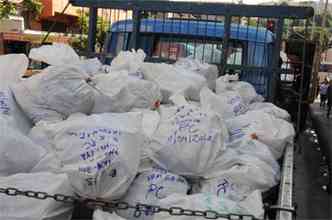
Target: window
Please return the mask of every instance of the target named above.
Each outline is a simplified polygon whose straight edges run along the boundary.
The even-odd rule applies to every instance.
[[[182,57],[188,57],[198,59],[204,62],[218,64],[220,64],[223,56],[223,51],[222,44],[218,42],[202,40],[200,39],[173,38],[170,37],[161,37],[156,40],[152,55],[154,57],[163,58],[172,60],[176,60]],[[231,64],[242,65],[242,55],[243,49],[241,44],[230,43],[228,59],[227,63]]]
[[[128,37],[129,33],[113,33],[115,37],[116,35],[117,37],[117,41],[115,51],[116,56],[120,52],[127,49],[128,39]]]

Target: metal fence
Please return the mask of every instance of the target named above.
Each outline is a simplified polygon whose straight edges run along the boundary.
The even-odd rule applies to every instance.
[[[141,1],[71,0],[72,5],[89,7],[89,21],[87,49],[88,53],[96,56],[96,52],[106,61],[117,55],[118,51],[142,48],[147,54],[151,61],[174,61],[181,57],[191,57],[219,65],[221,75],[228,73],[239,73],[242,79],[252,83],[258,92],[264,96],[270,101],[276,101],[277,93],[279,87],[278,83],[282,81],[296,81],[296,76],[302,74],[301,70],[303,66],[303,57],[293,57],[289,61],[285,55],[281,61],[280,54],[282,50],[282,41],[293,35],[306,35],[306,19],[313,17],[313,9],[304,7],[272,6],[256,6],[210,3],[172,2],[164,1]],[[304,50],[304,36],[302,49]],[[281,71],[281,67],[288,70]]]
[[[156,62],[174,62],[183,57],[195,58],[205,62],[218,65],[221,75],[238,73],[241,79],[249,82],[256,88],[257,92],[263,96],[269,101],[276,103],[290,111],[299,131],[305,118],[306,108],[306,103],[312,83],[312,67],[315,43],[308,41],[308,27],[314,12],[312,8],[306,7],[270,6],[237,5],[231,4],[159,1],[91,0],[70,0],[71,5],[82,7],[82,14],[87,13],[88,21],[82,20],[82,32],[79,51],[85,56],[98,56],[104,63],[109,63],[120,51],[134,49],[143,49],[147,55],[147,61]],[[287,214],[292,205],[292,182],[282,182],[278,206],[287,210],[278,214],[278,218],[289,219],[293,216]],[[293,163],[293,146],[287,148],[284,163],[283,181],[292,179],[292,169],[288,167]]]

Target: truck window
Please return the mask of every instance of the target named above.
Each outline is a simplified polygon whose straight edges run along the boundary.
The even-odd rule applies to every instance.
[[[193,58],[209,63],[220,64],[223,56],[222,57],[223,51],[222,44],[220,43],[197,39],[192,39],[164,37],[159,37],[161,38],[157,39],[154,45],[152,56],[155,58],[161,58],[173,60],[184,57]],[[242,65],[242,56],[243,49],[241,44],[236,44],[232,43],[229,48],[227,64]]]
[[[119,32],[119,33],[113,33],[114,35],[116,34],[117,38],[117,40],[115,52],[116,55],[120,52],[124,50],[127,50],[128,43],[128,39],[129,33],[123,33]]]

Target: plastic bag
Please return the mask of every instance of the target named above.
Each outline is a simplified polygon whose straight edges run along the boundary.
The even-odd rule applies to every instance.
[[[226,75],[217,79],[216,84],[216,93],[218,94],[222,94],[227,91],[237,91],[241,96],[243,100],[246,104],[249,104],[255,100],[257,96],[256,90],[255,89],[250,83],[242,81],[238,81],[238,75]]]
[[[150,170],[140,174],[135,180],[132,185],[129,189],[127,194],[122,200],[132,205],[140,204],[139,203],[151,205],[157,205],[161,199],[163,199],[170,195],[175,193],[183,195],[186,195],[188,190],[189,190],[189,186],[185,178],[171,173],[166,170],[156,167],[150,168]],[[140,219],[142,220],[153,219],[153,213],[147,209],[139,218],[134,216],[136,210],[124,210],[117,212],[119,215],[127,219]]]
[[[182,94],[187,98],[194,101],[199,101],[199,93],[202,88],[207,85],[206,79],[203,77],[190,71],[183,68],[176,67],[173,65],[163,64],[145,63],[140,67],[140,71],[143,75],[145,79],[156,83],[160,87],[162,95],[162,103],[168,103],[170,102],[169,98],[173,95],[178,94]]]
[[[135,50],[129,51],[122,51],[112,60],[110,72],[115,71],[113,72],[120,71],[126,71],[130,74],[136,73],[139,69],[140,67],[143,63],[146,56],[146,55],[143,50],[140,49],[136,51]]]
[[[0,117],[1,117],[7,120],[10,124],[10,125],[14,127],[24,134],[28,134],[32,126],[32,123],[23,112],[16,102],[16,101],[12,92],[9,88],[7,88],[1,89],[1,85],[0,88]]]
[[[207,88],[203,88],[200,93],[200,98],[202,107],[203,106],[209,106],[212,110],[216,112],[225,119],[234,117],[243,114],[248,110],[248,106],[244,103],[241,97],[237,92],[229,91],[225,92],[221,95],[217,95]]]
[[[11,54],[7,55],[0,56],[0,116],[4,118],[14,127],[20,130],[22,133],[27,134],[31,128],[32,124],[24,114],[21,109],[17,104],[11,89],[9,88],[21,81],[21,77],[27,69],[29,61],[27,57],[23,54]]]
[[[268,164],[261,160],[256,157],[249,155],[238,155],[232,158],[237,164],[229,169],[225,169],[217,163],[215,165],[215,170],[218,171],[213,174],[217,177],[204,180],[202,184],[202,192],[209,192],[221,197],[225,197],[231,200],[236,201],[241,201],[254,191],[259,190],[262,192],[266,191],[277,184],[279,180],[279,174]]]
[[[182,68],[191,70],[191,71],[200,75],[206,78],[208,86],[211,90],[215,90],[216,88],[216,82],[218,75],[219,70],[218,69],[216,65],[211,65],[206,63],[202,63],[200,60],[188,58],[179,58],[175,65],[176,66],[182,67]]]
[[[94,104],[94,90],[87,82],[89,76],[81,72],[81,69],[75,66],[59,66],[57,67],[49,67],[40,74],[33,76],[29,79],[22,82],[14,86],[13,89],[14,94],[17,101],[29,118],[36,124],[37,122],[42,120],[47,121],[60,121],[68,117],[70,114],[78,112],[86,113],[90,113]]]
[[[91,76],[93,76],[100,73],[104,74],[105,72],[105,70],[103,70],[103,66],[101,62],[100,62],[98,58],[94,58],[92,59],[88,59],[79,61],[77,64],[84,72]]]
[[[224,141],[227,137],[227,131],[223,126],[223,122],[217,114],[211,111],[187,104],[179,105],[181,101],[181,97],[178,97],[177,106],[166,108],[161,108],[161,118],[158,128],[154,134],[148,149],[151,159],[160,166],[175,173],[182,175],[197,176],[201,176],[214,161],[218,152],[224,150]]]
[[[272,115],[276,117],[287,121],[290,121],[291,117],[289,113],[286,110],[282,109],[271,103],[265,102],[256,102],[251,104],[250,103],[249,109],[252,110],[259,110]]]
[[[60,220],[70,220],[73,209],[73,204],[58,202],[52,199],[40,200],[30,198],[22,196],[8,196],[0,193],[0,219],[5,220]],[[2,188],[10,187],[10,188],[14,187],[23,190],[42,191],[52,195],[57,194],[62,194],[70,196],[74,196],[66,175],[65,174],[37,173],[31,174],[19,174],[0,178],[0,184]]]
[[[142,130],[144,137],[144,143],[141,149],[141,155],[139,171],[140,173],[143,172],[150,170],[155,164],[153,162],[149,157],[147,148],[150,143],[152,137],[159,124],[160,118],[160,116],[158,112],[145,109],[133,109],[134,112],[140,112],[143,114],[142,125]]]
[[[95,87],[97,91],[95,97],[95,104],[92,113],[117,112],[127,112],[134,108],[147,108],[151,109],[155,108],[156,103],[160,103],[161,97],[161,93],[159,88],[156,84],[152,82],[131,77],[130,78],[126,72],[116,74],[100,75],[95,78],[94,81],[96,83]]]
[[[93,220],[127,220],[125,219],[121,217],[120,217],[114,213],[105,212],[99,209],[96,209],[93,214]]]
[[[208,210],[215,211],[221,214],[227,213],[253,215],[257,218],[262,218],[264,214],[262,200],[261,196],[259,192],[254,192],[244,200],[240,202],[235,202],[226,198],[217,196],[209,193],[203,193],[186,196],[174,194],[160,201],[160,205],[164,208],[177,207],[181,207],[185,209],[204,211]],[[168,213],[160,213],[155,215],[155,219],[162,220],[199,220],[203,217],[199,216],[172,216]]]
[[[105,114],[88,116],[82,120],[81,118],[73,119],[62,125],[61,129],[58,129],[54,139],[54,145],[57,156],[60,158],[64,166],[62,170],[67,174],[74,189],[79,195],[85,198],[99,198],[116,200],[123,196],[136,176],[138,169],[143,138],[141,132],[142,115],[138,113],[127,113],[125,114]]]
[[[29,58],[34,60],[39,61],[55,66],[61,66],[70,64],[79,63],[80,61],[79,57],[72,47],[71,48],[68,44],[58,43],[53,43],[53,45],[44,45],[38,48],[34,48],[30,50],[29,57]]]
[[[25,54],[9,54],[7,55],[1,55],[0,58],[0,85],[3,86],[10,86],[19,82],[20,82],[21,78],[25,73],[27,69],[29,64],[29,61]]]
[[[28,137],[36,143],[43,147],[49,152],[55,153],[54,140],[56,134],[61,131],[64,127],[69,126],[72,120],[85,120],[87,116],[81,113],[77,113],[70,115],[65,121],[55,122],[39,121],[30,131]]]
[[[235,150],[239,155],[244,155],[242,156],[248,155],[253,156],[263,161],[271,166],[275,172],[278,177],[280,173],[280,167],[268,146],[267,146],[259,141],[256,140],[251,137],[244,137],[227,144],[227,149],[231,148]]]
[[[30,172],[34,167],[38,166],[40,171],[52,171],[59,168],[56,159],[48,155],[47,151],[40,146],[31,141],[30,139],[14,128],[4,119],[0,117],[0,140],[1,138],[0,147],[0,176],[7,176],[12,175],[18,173],[26,173]],[[48,156],[48,160],[44,159]]]
[[[284,120],[276,118],[272,115],[268,114],[263,111],[259,110],[255,111],[249,111],[245,114],[225,121],[226,122],[230,135],[230,140],[233,141],[237,139],[241,138],[245,136],[254,136],[259,141],[267,145],[276,159],[278,159],[283,155],[284,149],[288,143],[292,143],[295,136],[295,131],[293,126],[288,122]]]

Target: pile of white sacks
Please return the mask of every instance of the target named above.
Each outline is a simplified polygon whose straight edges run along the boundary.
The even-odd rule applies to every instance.
[[[288,113],[270,103],[266,103],[255,91],[252,85],[238,80],[237,76],[223,76],[217,79],[218,69],[214,66],[183,58],[173,65],[146,63],[144,51],[121,52],[109,66],[103,66],[97,59],[83,60],[68,45],[56,44],[35,49],[30,52],[30,58],[51,64],[39,74],[27,79],[20,79],[28,65],[28,59],[23,55],[0,55],[0,188],[14,187],[24,190],[43,191],[52,194],[78,195],[84,198],[125,201],[133,205],[141,203],[161,206],[165,208],[172,206],[204,211],[213,210],[222,213],[233,213],[254,215],[259,218],[263,216],[262,193],[279,183],[280,167],[276,161],[280,159],[287,144],[292,144],[295,133]],[[49,200],[42,201],[21,197],[9,197],[0,194],[0,219],[27,219],[70,220],[74,206]],[[136,219],[133,210],[116,211],[112,214],[95,209],[94,220]],[[146,209],[138,219],[192,220],[197,218],[188,216],[175,217],[165,214],[153,214]]]

